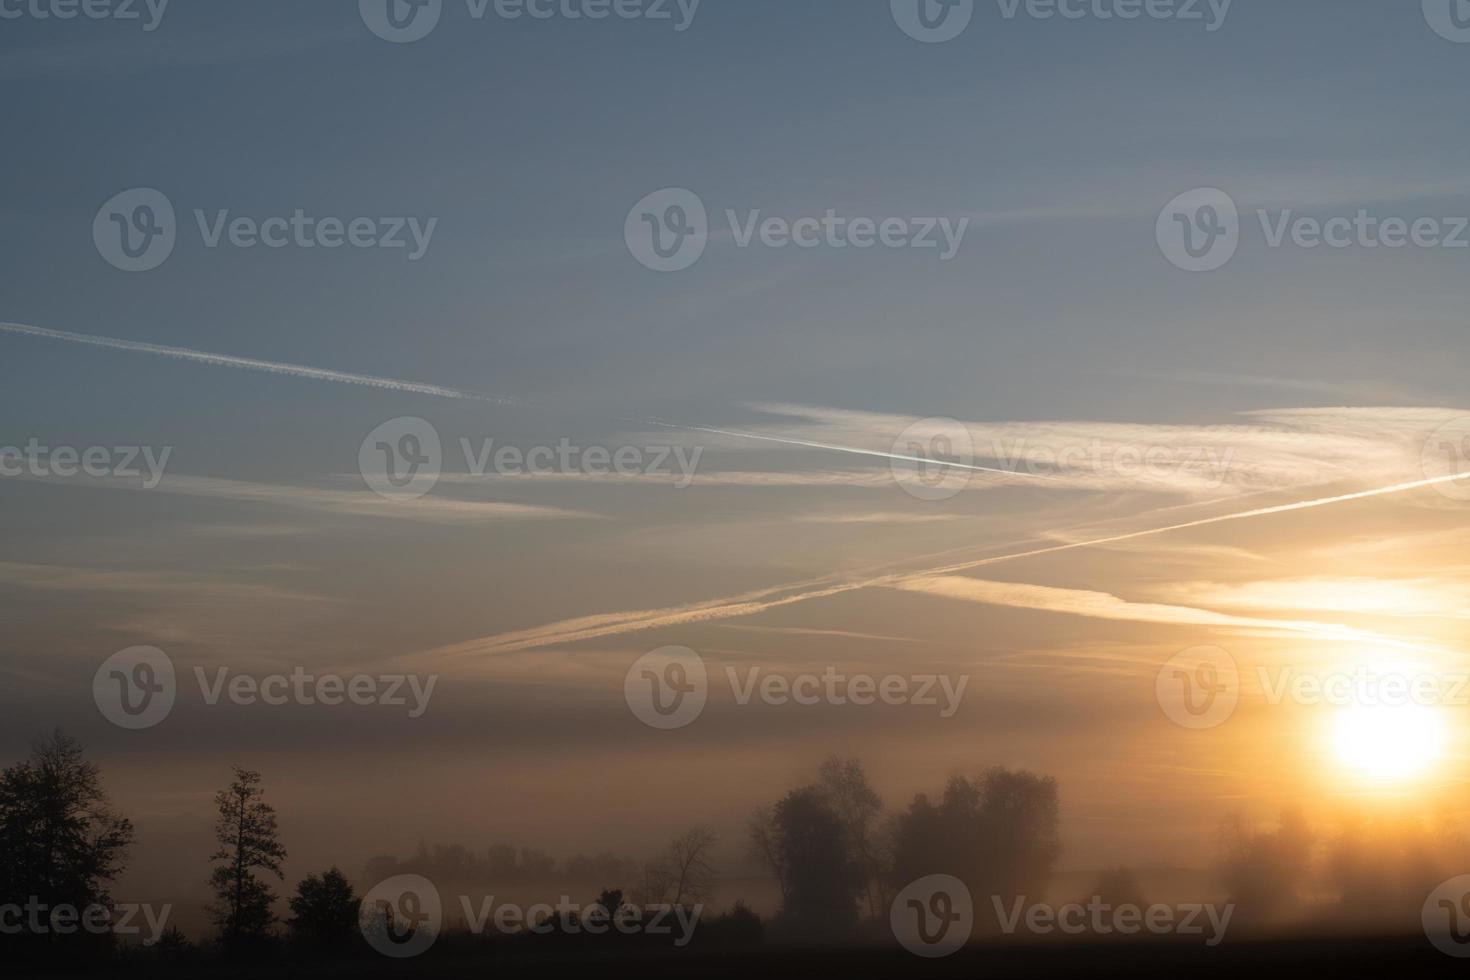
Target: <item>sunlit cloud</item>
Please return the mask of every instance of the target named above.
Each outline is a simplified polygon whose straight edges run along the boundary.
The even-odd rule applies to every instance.
[[[1404,617],[1470,618],[1470,582],[1436,578],[1398,579],[1366,576],[1349,578],[1325,576],[1308,578],[1261,580],[1235,584],[1187,583],[1171,587],[1165,591],[1183,601],[1227,608],[1281,611],[1319,610],[1342,613]]]

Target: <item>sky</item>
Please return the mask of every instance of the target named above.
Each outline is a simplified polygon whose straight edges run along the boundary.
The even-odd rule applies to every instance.
[[[140,476],[24,472],[0,476],[0,746],[7,761],[58,724],[82,738],[140,832],[130,871],[142,887],[203,890],[214,794],[235,762],[263,771],[291,853],[291,875],[442,841],[642,854],[696,822],[717,828],[727,868],[741,867],[744,815],[808,778],[827,754],[862,757],[891,810],[954,774],[1002,764],[1056,775],[1063,800],[1064,865],[1209,864],[1214,830],[1229,812],[1264,821],[1290,803],[1322,809],[1390,791],[1331,758],[1329,710],[1267,698],[1259,670],[1330,671],[1366,663],[1455,677],[1470,607],[1465,520],[1470,453],[1464,324],[1470,189],[1462,104],[1470,47],[1435,3],[1239,0],[1192,18],[1101,18],[1114,4],[1066,4],[1074,19],[981,0],[957,37],[916,40],[902,0],[710,0],[642,18],[505,17],[451,0],[425,37],[397,42],[370,3],[172,0],[157,19],[60,19],[0,1],[0,132],[0,447],[136,448]],[[427,708],[208,703],[195,676],[308,674],[436,677]],[[965,680],[959,706],[738,703],[735,678],[824,674]],[[93,679],[110,656],[139,646],[163,650],[178,673],[173,711],[154,727],[126,731],[100,711]],[[1229,720],[1200,731],[1174,722],[1156,685],[1174,656],[1203,647],[1223,651],[1239,670],[1239,702]],[[655,729],[630,710],[641,656],[670,646],[694,651],[710,677],[704,712],[683,728]],[[1414,793],[1465,813],[1465,733],[1453,718]],[[648,223],[704,250],[679,271],[658,271]],[[429,475],[406,490],[385,479],[381,445],[404,459],[429,447]],[[118,246],[127,225],[153,231],[141,271]],[[1230,230],[1202,261],[1184,250],[1221,215]],[[896,229],[865,249],[855,219]],[[1342,246],[1310,243],[1336,218]]]

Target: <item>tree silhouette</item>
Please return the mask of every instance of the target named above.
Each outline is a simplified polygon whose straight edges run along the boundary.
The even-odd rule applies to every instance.
[[[325,947],[341,946],[357,933],[361,900],[356,896],[353,887],[342,872],[334,866],[320,876],[310,875],[298,884],[296,894],[288,901],[293,917],[288,924],[292,937],[309,945]]]
[[[1148,907],[1136,875],[1127,867],[1117,867],[1104,870],[1099,876],[1089,894],[1081,897],[1080,901],[1083,905],[1095,897],[1105,904],[1114,908],[1125,906],[1143,909]]]
[[[624,903],[624,892],[620,889],[606,889],[601,892],[596,905],[604,911],[608,919],[614,919]]]
[[[790,901],[789,875],[780,845],[780,834],[773,809],[768,806],[760,806],[753,811],[747,826],[749,856],[770,869],[778,884],[783,907]]]
[[[792,791],[775,806],[773,813],[774,848],[786,879],[786,896],[782,911],[788,924],[809,935],[839,933],[851,929],[857,921],[857,899],[864,889],[864,871],[852,858],[847,845],[843,821],[821,788],[809,786]]]
[[[1289,911],[1299,900],[1299,892],[1306,879],[1310,866],[1314,836],[1299,811],[1288,810],[1283,812],[1276,830],[1258,831],[1247,828],[1238,817],[1229,818],[1222,828],[1222,876],[1232,902],[1238,906],[1244,921],[1265,921]]]
[[[1328,882],[1338,895],[1340,916],[1349,921],[1398,928],[1415,927],[1425,898],[1442,880],[1464,869],[1465,849],[1450,813],[1417,813],[1410,804],[1408,809],[1352,815],[1345,820],[1327,849],[1326,869]]]
[[[48,739],[34,742],[30,759],[0,771],[0,904],[21,903],[33,898],[48,907],[68,905],[80,911],[93,906],[112,907],[106,886],[122,871],[122,861],[133,838],[132,824],[109,809],[97,765],[84,760],[82,744],[58,730]],[[54,942],[56,933],[48,931],[47,942]]]
[[[283,880],[280,864],[287,854],[277,839],[277,823],[274,808],[264,802],[260,773],[235,766],[233,783],[215,796],[218,813],[216,832],[219,848],[210,859],[221,863],[213,870],[210,881],[217,901],[208,908],[227,946],[237,946],[264,939],[275,919],[272,909],[276,896],[257,874],[266,872]]]
[[[974,896],[998,896],[1006,900],[1021,896],[1040,897],[1061,850],[1058,827],[1059,803],[1055,781],[1049,777],[997,768],[989,770],[978,779],[951,778],[937,806],[922,794],[916,796],[908,811],[898,816],[893,828],[893,882],[897,888],[926,875],[947,874],[963,880]]]
[[[863,869],[870,916],[879,917],[887,907],[883,855],[876,823],[882,810],[882,801],[869,782],[861,760],[844,760],[834,755],[824,762],[819,771],[821,788],[842,822],[847,845],[851,856]]]

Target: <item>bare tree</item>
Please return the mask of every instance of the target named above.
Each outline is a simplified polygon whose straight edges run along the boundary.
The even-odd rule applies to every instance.
[[[710,857],[717,838],[709,829],[698,827],[690,830],[676,838],[659,858],[644,867],[639,892],[644,902],[667,902],[677,906],[688,903],[699,904],[710,898],[715,871]]]
[[[771,806],[761,806],[754,809],[748,824],[749,845],[748,850],[751,857],[768,867],[776,878],[781,892],[783,906],[790,897],[788,868],[780,844],[780,835]]]

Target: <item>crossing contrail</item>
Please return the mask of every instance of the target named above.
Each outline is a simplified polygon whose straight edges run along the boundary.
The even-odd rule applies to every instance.
[[[770,589],[731,598],[711,600],[688,607],[621,614],[568,621],[510,635],[455,645],[457,650],[473,649],[482,652],[527,648],[655,628],[685,622],[738,617],[789,604],[868,587],[890,585],[908,578],[956,573],[1005,562],[1140,539],[1190,529],[1305,510],[1395,494],[1470,479],[1469,471],[1455,474],[1326,497],[1266,507],[985,558],[917,572],[900,573],[841,583],[772,599],[792,587]],[[468,400],[512,406],[527,404],[515,398],[492,396],[449,387],[306,366],[70,332],[0,321],[0,332],[174,358],[197,363],[378,388],[458,400]],[[947,465],[962,469],[1008,476],[1032,476],[1014,471],[833,444],[659,420],[623,418],[628,422],[914,463]]]
[[[831,576],[677,607],[578,618],[456,644],[428,652],[458,655],[479,655],[526,650],[660,628],[744,617],[799,603],[875,587],[901,587],[902,583],[974,570],[986,566],[1168,534],[1184,530],[1318,508],[1423,489],[1470,478],[1470,470],[1461,473],[1332,496],[1260,508],[999,555],[937,567],[840,581]]]

